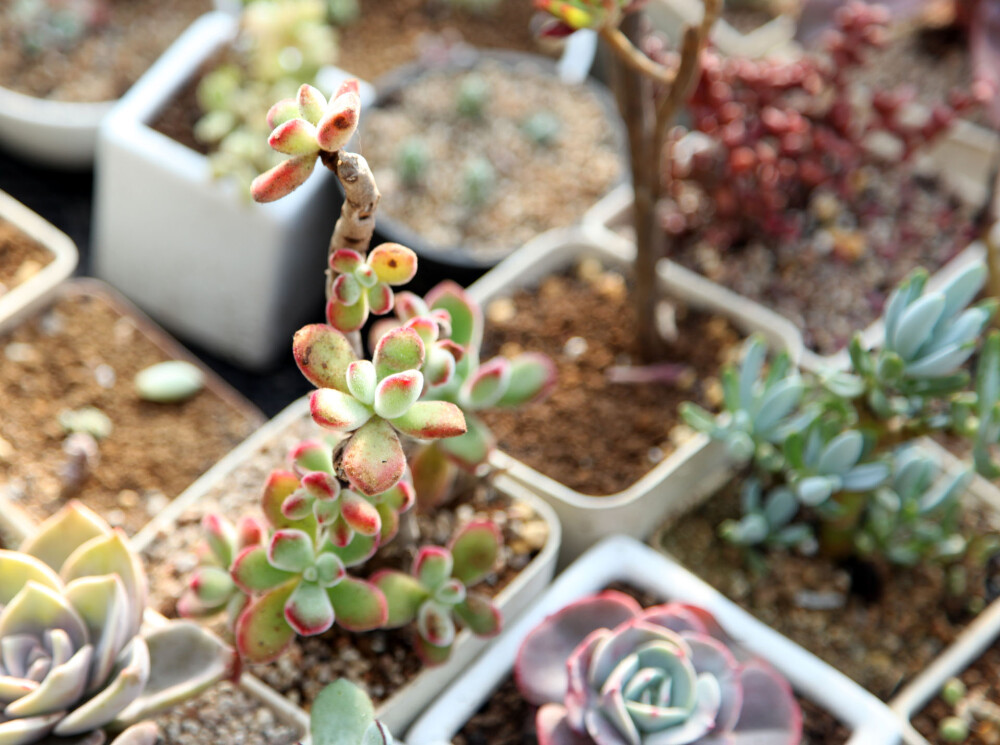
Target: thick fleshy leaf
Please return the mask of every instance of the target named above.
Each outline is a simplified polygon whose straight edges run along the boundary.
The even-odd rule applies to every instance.
[[[326,308],[326,317],[329,324],[333,327],[345,333],[357,331],[363,327],[369,316],[369,308],[367,294],[362,292],[359,299],[356,303],[349,305],[340,302],[332,297]]]
[[[271,148],[286,155],[299,156],[315,155],[319,148],[316,141],[316,128],[304,119],[294,118],[278,126],[269,136],[268,143]]]
[[[285,619],[298,635],[310,636],[322,633],[332,627],[335,619],[333,607],[326,590],[314,582],[307,582],[303,581],[298,584],[286,603],[284,610]]]
[[[593,745],[593,741],[588,735],[579,733],[572,729],[569,724],[565,707],[556,703],[549,703],[540,707],[536,715],[536,731],[538,739],[538,745]]]
[[[88,645],[79,648],[69,660],[51,670],[36,689],[8,705],[4,711],[4,715],[13,718],[42,716],[65,710],[81,699],[85,690],[88,678],[88,672],[94,649]]]
[[[392,374],[381,380],[375,391],[374,402],[374,409],[376,414],[384,419],[392,420],[405,414],[421,395],[423,388],[423,376],[419,370],[408,370],[403,372]]]
[[[478,368],[467,380],[461,395],[461,400],[465,408],[478,409],[487,408],[496,404],[505,392],[510,380],[511,372],[510,364],[505,357],[495,357]]]
[[[286,500],[299,489],[301,485],[299,477],[292,472],[280,469],[276,469],[270,473],[264,487],[261,502],[261,508],[267,521],[274,527],[278,529],[298,525],[298,521],[291,520],[282,512],[282,507]]]
[[[304,183],[312,173],[317,159],[315,153],[289,158],[253,179],[251,186],[251,193],[254,200],[260,203],[267,203],[275,201],[291,193]]]
[[[358,745],[364,742],[365,735],[375,721],[374,708],[368,696],[359,688],[345,679],[339,679],[322,690],[313,704],[310,714],[310,732],[313,745]]]
[[[476,594],[469,594],[465,600],[454,607],[454,611],[465,626],[478,636],[496,636],[502,629],[502,615],[499,609],[488,597]]]
[[[405,473],[406,461],[399,439],[388,422],[375,417],[354,433],[344,451],[342,461],[344,470],[353,485],[365,495],[372,496],[388,490],[394,486]]]
[[[104,681],[98,693],[68,714],[58,725],[53,734],[61,736],[79,735],[106,726],[137,700],[146,687],[151,676],[151,661],[149,647],[143,638],[135,637],[124,656],[128,664],[123,664],[112,681]]]
[[[365,536],[355,533],[346,546],[339,547],[331,542],[326,543],[322,550],[338,556],[346,567],[352,567],[361,565],[374,555],[380,543],[379,536]]]
[[[212,512],[204,516],[201,523],[206,542],[215,560],[224,566],[228,566],[233,560],[233,553],[236,541],[236,531],[235,526],[223,517]]]
[[[242,551],[233,564],[231,572],[231,577],[240,589],[249,594],[254,594],[273,589],[293,579],[297,574],[276,568],[268,561],[268,548],[262,545],[247,548]]]
[[[611,629],[638,616],[642,609],[634,599],[619,592],[607,591],[578,601],[550,616],[528,634],[521,646],[515,664],[515,677],[520,691],[529,702],[538,705],[563,701],[568,687],[567,672],[567,661],[577,646],[593,632],[599,629]]]
[[[266,118],[268,126],[271,130],[301,114],[297,100],[290,98],[280,100],[273,105],[269,110]]]
[[[334,272],[341,274],[353,274],[365,263],[362,254],[352,249],[338,249],[331,254],[329,261],[330,267]]]
[[[219,608],[228,601],[234,589],[234,583],[228,571],[216,566],[202,566],[195,570],[188,583],[188,588],[203,608]]]
[[[0,745],[31,745],[40,741],[51,732],[63,716],[62,712],[39,717],[21,718],[0,723]]]
[[[304,532],[296,529],[283,529],[275,532],[269,543],[267,557],[269,562],[273,567],[287,572],[300,573],[312,566],[315,560],[315,553],[312,538]]]
[[[301,116],[311,124],[316,125],[323,115],[327,102],[325,96],[316,88],[307,84],[303,84],[298,91],[297,99],[297,103]]]
[[[438,646],[430,643],[417,633],[414,640],[416,653],[425,666],[431,667],[443,664],[449,660],[452,648],[452,645]]]
[[[93,538],[111,533],[111,528],[99,515],[78,501],[73,500],[55,514],[43,522],[36,533],[24,540],[19,548],[19,552],[36,557],[53,569],[59,571],[65,561],[77,548]]]
[[[328,595],[334,608],[338,625],[349,631],[362,632],[384,627],[388,617],[388,609],[387,600],[382,591],[372,583],[349,576],[346,576],[342,581],[327,590]]]
[[[194,697],[224,679],[232,679],[238,674],[239,662],[232,648],[194,623],[183,621],[175,621],[144,634],[149,649],[150,669],[149,679],[140,697],[121,713],[116,725],[131,725]]]
[[[557,375],[555,365],[549,357],[538,353],[525,353],[510,361],[511,372],[507,388],[497,403],[500,406],[520,406],[544,398],[556,385]]]
[[[388,332],[379,340],[374,353],[374,362],[378,378],[380,381],[393,374],[413,370],[419,370],[423,364],[425,357],[425,349],[418,333],[412,329],[403,327],[394,329]]]
[[[293,353],[301,373],[317,388],[331,388],[347,394],[346,370],[349,364],[356,359],[349,340],[339,331],[331,326],[323,324],[312,324],[299,329],[294,336]]]
[[[82,577],[71,582],[65,589],[65,596],[86,624],[89,641],[95,647],[87,691],[92,694],[95,689],[105,684],[114,666],[117,657],[130,638],[128,621],[133,615],[129,608],[129,600],[124,585],[117,575],[107,575],[99,577]],[[203,571],[215,570],[222,573],[231,588],[232,583],[221,569],[206,566]]]
[[[367,405],[374,405],[376,388],[378,384],[378,380],[373,363],[367,360],[358,360],[350,364],[347,371],[347,382],[350,393],[357,400]]]
[[[404,284],[412,280],[416,273],[418,263],[416,254],[410,249],[397,243],[383,243],[372,250],[368,258],[368,263],[375,272],[380,281],[395,286]]]
[[[332,297],[338,302],[344,305],[351,306],[356,304],[361,300],[362,288],[352,274],[342,274],[335,279],[332,285]]]
[[[337,478],[331,474],[324,472],[314,472],[304,475],[301,481],[302,486],[314,499],[322,501],[332,501],[337,499],[341,492],[341,485]]]
[[[359,428],[367,422],[372,417],[372,410],[352,396],[333,389],[325,388],[312,392],[310,399],[310,409],[314,421],[321,426],[342,432],[350,432]]]
[[[420,637],[431,645],[437,647],[449,647],[453,644],[456,634],[456,627],[451,615],[451,609],[433,600],[427,600],[419,607],[417,615],[417,629]]]
[[[383,282],[379,282],[372,287],[366,290],[368,305],[371,313],[377,315],[384,315],[392,311],[394,304],[394,295],[390,286]]]
[[[434,388],[446,385],[454,379],[457,365],[454,355],[438,344],[428,347],[427,358],[423,370],[428,386]]]
[[[454,558],[454,567],[453,576],[459,579],[467,586],[473,586],[484,578],[496,565],[503,536],[496,524],[487,520],[469,522],[454,536],[449,546],[451,554]]]
[[[451,494],[458,472],[454,464],[447,458],[439,446],[440,442],[448,442],[452,440],[443,440],[419,447],[410,458],[410,465],[416,497],[422,511],[431,509],[443,503]]]
[[[331,448],[319,440],[310,439],[297,444],[290,452],[289,459],[300,475],[310,472],[319,471],[329,473],[333,472]]]
[[[412,572],[422,585],[429,590],[434,591],[452,577],[452,571],[454,567],[454,561],[451,554],[447,549],[437,546],[424,546],[419,551],[414,561]]]
[[[449,402],[441,401],[418,401],[403,415],[391,420],[392,426],[405,434],[418,439],[437,439],[454,437],[463,434],[467,431],[464,414],[458,406]]]
[[[63,581],[68,583],[82,577],[117,575],[124,587],[130,601],[129,608],[130,635],[136,634],[140,628],[147,595],[146,577],[140,560],[132,550],[124,533],[120,530],[116,530],[111,534],[93,538],[76,549],[66,560],[60,572]]]
[[[428,592],[415,577],[409,574],[392,570],[383,570],[372,576],[371,582],[383,592],[388,604],[388,616],[385,624],[386,628],[396,628],[404,626],[410,623],[415,619],[420,606],[429,596]]]
[[[164,740],[163,734],[155,722],[148,721],[140,723],[128,728],[123,732],[117,735],[110,745],[156,745]]]
[[[450,314],[452,328],[451,339],[462,347],[479,346],[481,342],[482,330],[482,313],[479,307],[457,283],[449,280],[439,284],[427,294],[426,301],[430,308],[446,310]]]
[[[802,736],[802,715],[801,710],[788,683],[766,664],[758,661],[750,661],[744,667],[741,674],[743,693],[743,704],[735,731],[741,738],[735,742],[748,745],[798,745]]]
[[[383,544],[390,542],[397,535],[400,521],[399,516],[395,509],[386,503],[380,503],[375,506],[380,516],[381,526],[379,534],[379,542]]]
[[[268,592],[252,601],[238,618],[235,630],[236,645],[241,657],[252,663],[267,662],[276,659],[295,637],[295,632],[284,617],[284,606],[299,582],[295,579]]]
[[[0,608],[7,604],[25,585],[29,579],[56,591],[61,591],[63,584],[58,575],[46,564],[32,556],[18,552],[0,549]]]
[[[473,414],[469,413],[465,415],[466,434],[439,440],[434,444],[455,463],[467,471],[474,472],[481,464],[485,463],[496,444],[494,435],[480,418]]]
[[[335,152],[347,145],[356,130],[360,114],[361,103],[358,95],[353,92],[348,92],[338,96],[328,105],[324,114],[317,124],[317,140],[321,148],[330,152]]]
[[[381,519],[377,510],[373,504],[366,499],[346,489],[342,494],[341,501],[341,513],[344,519],[351,528],[358,533],[365,536],[373,536],[379,533],[381,529]]]

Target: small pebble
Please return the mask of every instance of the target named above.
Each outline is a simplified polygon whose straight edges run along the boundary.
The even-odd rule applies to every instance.
[[[584,355],[589,347],[586,339],[578,336],[574,336],[567,340],[563,348],[563,354],[570,359],[576,359]]]
[[[830,592],[821,592],[802,590],[795,594],[794,602],[797,606],[806,610],[825,611],[833,610],[844,607],[846,603],[846,596],[841,593],[829,591]]]
[[[4,347],[4,354],[8,360],[15,363],[23,363],[36,362],[40,359],[38,353],[33,346],[27,343],[19,342],[11,342]]]
[[[495,324],[502,324],[510,321],[516,316],[516,307],[513,301],[509,298],[499,298],[489,303],[486,314],[489,321]]]
[[[109,389],[113,387],[116,381],[116,374],[113,368],[109,365],[102,363],[95,368],[94,373],[95,380],[101,388]]]
[[[194,396],[205,386],[204,375],[199,368],[185,361],[173,360],[154,365],[139,372],[135,378],[135,387],[138,394],[144,400],[160,403],[176,403],[184,401]]]

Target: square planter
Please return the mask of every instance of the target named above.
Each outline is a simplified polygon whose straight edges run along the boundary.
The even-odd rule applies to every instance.
[[[293,403],[223,459],[177,499],[134,538],[133,545],[141,552],[149,548],[163,534],[180,534],[176,523],[182,518],[191,525],[192,517],[199,509],[206,510],[207,494],[232,480],[237,469],[253,461],[260,462],[262,448],[280,443],[283,438],[298,437],[295,430],[305,422],[311,423],[308,397]],[[497,491],[529,506],[547,525],[549,535],[543,548],[495,598],[507,624],[528,609],[550,581],[554,573],[562,533],[558,519],[549,506],[514,481],[499,475],[494,481]],[[427,667],[401,687],[378,707],[378,716],[395,732],[401,733],[422,712],[438,693],[490,644],[491,640],[474,637],[467,631],[460,632],[448,662],[435,667]],[[244,674],[244,684],[274,704],[293,708],[303,725],[308,725],[308,713],[294,706],[278,692],[250,674]],[[156,587],[156,576],[151,569],[151,584]],[[239,515],[229,514],[234,519]]]
[[[718,488],[724,475],[718,464],[725,459],[723,449],[699,434],[654,467],[629,488],[610,496],[592,496],[575,491],[500,451],[493,452],[490,463],[552,504],[565,530],[561,563],[566,564],[604,536],[622,533],[638,538],[647,537],[657,524],[702,495]],[[612,234],[594,238],[580,230],[568,229],[548,232],[520,249],[468,289],[473,299],[485,307],[489,302],[540,282],[545,276],[565,270],[581,258],[595,258],[608,268],[627,269],[635,247]],[[773,313],[678,266],[668,264],[658,275],[664,295],[675,298],[691,307],[720,314],[748,333],[761,332],[772,349],[787,349],[797,363],[801,350],[801,339],[792,324]]]
[[[689,572],[667,558],[629,538],[614,535],[588,551],[558,578],[528,613],[504,633],[496,643],[423,714],[406,736],[409,745],[431,745],[452,739],[512,670],[513,662],[524,637],[546,617],[574,601],[601,591],[613,582],[625,582],[668,601],[695,604],[710,612],[741,647],[767,661],[789,680],[796,692],[830,713],[854,731],[848,745],[897,745],[900,741],[901,723],[890,709],[835,670],[747,614]]]
[[[264,369],[288,350],[290,336],[320,307],[323,299],[323,283],[315,281],[325,267],[327,246],[340,202],[335,179],[326,172],[317,173],[290,197],[265,206],[244,200],[233,184],[214,181],[207,158],[153,129],[150,124],[207,59],[236,36],[237,20],[223,13],[211,13],[198,20],[137,83],[105,119],[100,130],[96,176],[93,240],[96,273],[126,293],[172,332],[248,368]],[[323,79],[333,87],[346,75],[331,68]],[[368,101],[373,93],[364,85],[362,99]]]
[[[51,256],[51,260],[37,274],[0,296],[0,333],[11,327],[38,307],[46,302],[58,285],[72,273],[79,259],[77,248],[70,238],[6,193],[0,191],[0,220],[7,222],[42,246]]]

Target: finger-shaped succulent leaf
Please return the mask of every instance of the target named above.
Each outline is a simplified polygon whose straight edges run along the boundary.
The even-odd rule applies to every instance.
[[[304,119],[294,118],[278,126],[269,136],[268,143],[271,148],[281,153],[293,156],[315,156],[319,148],[316,141],[316,128]]]
[[[468,595],[464,601],[454,606],[454,612],[462,622],[464,626],[470,629],[475,635],[488,637],[498,635],[502,629],[502,615],[499,609],[492,600],[484,596],[472,593]]]
[[[816,506],[825,502],[840,486],[839,479],[823,476],[816,476],[803,479],[795,485],[795,491],[801,502],[808,506]]]
[[[394,419],[405,414],[421,395],[423,388],[423,375],[417,370],[408,370],[387,376],[379,382],[376,388],[374,398],[374,409],[376,414],[384,419]]]
[[[941,316],[948,318],[956,314],[973,301],[983,287],[988,276],[987,266],[980,260],[969,264],[950,278],[937,289],[945,296],[945,305]]]
[[[899,322],[904,312],[922,293],[929,276],[925,269],[920,268],[914,271],[891,293],[886,305],[884,317],[886,347],[892,347],[891,343],[897,332]]]
[[[387,603],[387,617],[385,623],[385,628],[397,628],[407,625],[416,619],[417,613],[422,603],[431,596],[428,591],[415,576],[401,572],[392,570],[383,570],[372,576],[371,581],[383,593]]]
[[[297,105],[300,115],[308,122],[313,125],[316,125],[322,117],[327,104],[325,96],[316,88],[307,84],[303,84],[298,91],[297,100]]]
[[[111,743],[111,745],[157,745],[164,740],[163,733],[155,722],[147,721],[134,725],[117,735]],[[79,745],[86,745],[82,743]]]
[[[417,270],[417,256],[412,250],[397,243],[383,243],[373,249],[368,258],[368,263],[372,268],[380,281],[395,286],[405,284],[413,279]]]
[[[110,534],[111,530],[105,521],[89,508],[74,499],[55,514],[42,523],[37,532],[23,541],[19,549],[22,553],[34,556],[56,571],[60,569],[66,560],[77,548],[93,538]]]
[[[215,560],[222,566],[229,566],[233,560],[237,542],[235,526],[220,515],[209,513],[204,516],[201,523],[206,542]]]
[[[384,627],[388,618],[388,606],[386,597],[376,585],[347,575],[343,580],[327,590],[328,595],[336,613],[338,625],[350,631],[362,632]]]
[[[391,375],[411,370],[419,370],[424,363],[425,355],[425,349],[422,340],[415,330],[403,327],[391,330],[380,339],[376,347],[374,355],[374,363],[378,379],[382,380]]]
[[[835,437],[823,450],[819,458],[817,469],[821,474],[836,474],[843,475],[857,463],[861,456],[864,448],[864,437],[858,430],[850,430]]]
[[[317,159],[315,153],[311,153],[289,158],[253,179],[251,186],[251,194],[254,200],[260,203],[267,203],[275,201],[291,193],[304,183],[312,173]]]
[[[324,388],[313,392],[310,398],[310,408],[313,420],[320,425],[340,432],[350,432],[358,429],[371,419],[373,414],[372,409],[350,395],[331,388]]]
[[[414,561],[413,573],[424,587],[433,592],[451,578],[454,562],[451,554],[446,548],[435,546],[425,546],[420,549]]]
[[[481,520],[468,523],[452,538],[449,549],[454,559],[454,568],[453,575],[468,586],[473,586],[483,579],[493,568],[497,561],[502,543],[502,536],[496,524],[490,521]]]
[[[985,418],[988,412],[992,410],[1000,400],[1000,331],[992,330],[988,336],[983,346],[976,373],[977,410],[980,418]]]
[[[888,478],[890,473],[889,465],[882,463],[867,463],[853,467],[841,476],[842,488],[848,491],[869,491],[876,488]]]
[[[269,110],[267,116],[267,121],[268,127],[272,130],[290,120],[300,115],[301,113],[298,101],[291,98],[279,100]]]
[[[405,434],[418,439],[432,439],[449,438],[464,434],[467,430],[465,419],[461,409],[452,403],[441,401],[418,401],[403,415],[391,420],[392,426]]]
[[[374,364],[366,359],[353,362],[348,368],[347,375],[347,382],[349,390],[352,396],[363,403],[369,405],[373,405],[375,400],[375,393],[378,382]]]
[[[360,114],[361,104],[359,95],[353,91],[348,91],[335,97],[328,105],[322,117],[317,124],[317,141],[324,150],[331,152],[337,151],[347,145],[357,128]]]
[[[500,406],[520,406],[537,400],[546,396],[556,384],[556,368],[551,359],[543,354],[533,353],[525,353],[510,361],[510,377],[506,390],[496,404]]]
[[[353,485],[365,495],[372,496],[388,490],[394,486],[404,474],[406,466],[406,459],[397,435],[389,423],[379,418],[373,418],[353,434],[344,451],[342,460],[344,471]]]
[[[314,324],[302,328],[295,334],[293,344],[293,353],[301,373],[317,388],[330,388],[346,393],[348,389],[346,379],[347,366],[356,359],[349,340],[340,332],[331,326],[320,324]]]
[[[228,602],[235,588],[234,582],[229,572],[219,567],[209,566],[204,566],[197,569],[192,575],[188,583],[188,588],[197,600],[200,608],[219,610]]]
[[[375,720],[374,707],[366,694],[359,687],[341,678],[325,688],[316,699],[310,711],[310,730],[311,740],[314,745],[392,745],[393,740],[387,729]]]
[[[510,381],[511,373],[510,361],[503,357],[496,357],[477,368],[468,378],[463,388],[460,398],[463,407],[474,410],[491,407],[497,403],[506,391]]]
[[[344,491],[342,497],[341,513],[346,523],[356,532],[366,536],[373,536],[379,533],[381,529],[381,519],[377,510],[373,504],[366,499],[350,491]]]
[[[251,663],[268,662],[276,659],[293,640],[296,634],[285,618],[284,607],[298,583],[296,578],[252,600],[237,620],[235,631],[236,644],[241,657]]]
[[[892,338],[892,350],[899,354],[902,359],[907,360],[911,359],[929,337],[935,325],[941,317],[945,307],[945,299],[942,293],[934,292],[921,297],[904,310],[899,320],[895,333]]]
[[[444,502],[450,495],[458,473],[456,466],[444,453],[439,444],[467,437],[468,433],[457,438],[431,443],[418,448],[410,458],[410,467],[417,499],[423,509],[430,509]]]
[[[441,283],[431,290],[426,297],[426,302],[431,309],[448,311],[452,327],[450,338],[462,347],[479,347],[481,343],[483,322],[481,309],[458,284],[449,280]]]

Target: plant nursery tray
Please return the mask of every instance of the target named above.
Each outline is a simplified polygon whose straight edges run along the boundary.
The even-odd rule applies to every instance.
[[[78,280],[62,285],[53,303],[0,338],[0,397],[7,403],[0,427],[0,493],[38,520],[53,513],[70,497],[77,498],[132,534],[263,421],[258,411],[108,287],[92,280]],[[141,369],[172,358],[196,363],[205,375],[205,390],[180,404],[160,404],[141,400],[133,389],[133,378]],[[63,447],[66,433],[59,419],[62,412],[78,410],[95,406],[111,419],[111,433],[99,443],[96,460],[86,473],[74,475]]]

